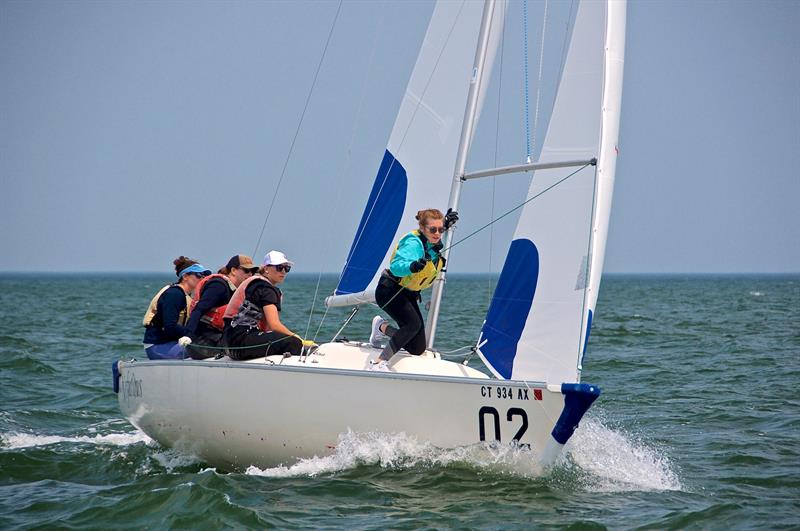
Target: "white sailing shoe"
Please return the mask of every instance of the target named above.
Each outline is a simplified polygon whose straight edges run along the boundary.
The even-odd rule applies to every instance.
[[[388,366],[388,362],[384,360],[380,360],[376,362],[370,361],[370,365],[368,367],[368,371],[381,372],[391,372]]]
[[[388,336],[382,332],[380,330],[381,325],[387,321],[378,315],[373,318],[371,332],[370,336],[369,341],[372,346],[376,348],[383,348],[381,341],[389,338]]]

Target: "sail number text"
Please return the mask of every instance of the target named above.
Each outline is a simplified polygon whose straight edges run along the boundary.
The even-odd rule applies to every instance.
[[[527,389],[497,386],[481,386],[480,391],[482,397],[489,398],[493,398],[513,400],[513,399],[520,400],[542,400],[542,389]],[[528,393],[532,390],[532,396]]]
[[[501,442],[501,416],[497,409],[491,406],[482,406],[478,413],[479,441],[487,441],[487,427],[490,436],[493,436],[493,440]],[[512,437],[512,441],[520,441],[524,435],[528,428],[528,419],[526,411],[522,408],[512,407],[507,410],[505,418],[506,422],[512,424],[512,429],[518,425],[515,435]]]

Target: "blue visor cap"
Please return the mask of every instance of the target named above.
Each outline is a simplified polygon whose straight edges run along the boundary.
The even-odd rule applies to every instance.
[[[179,279],[180,278],[189,273],[194,273],[199,275],[204,276],[211,274],[211,271],[200,264],[194,264],[181,271],[178,275]]]

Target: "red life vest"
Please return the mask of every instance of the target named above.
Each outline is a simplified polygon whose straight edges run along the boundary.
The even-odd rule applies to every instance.
[[[231,319],[236,316],[245,300],[245,296],[246,290],[250,283],[256,280],[262,280],[271,284],[268,279],[258,274],[255,274],[244,281],[240,284],[234,293],[224,312],[223,317],[225,319]],[[267,325],[266,318],[262,312],[262,317],[258,324],[259,329],[265,332],[269,332]]]
[[[223,317],[228,304],[224,304],[206,312],[199,320],[221,331],[224,327]],[[192,299],[189,314],[193,311],[200,300],[205,284],[211,280],[217,278],[224,280],[232,291],[236,289],[225,275],[219,274],[213,274],[203,278],[196,286]]]

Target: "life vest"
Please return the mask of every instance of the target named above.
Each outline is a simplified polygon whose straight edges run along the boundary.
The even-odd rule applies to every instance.
[[[216,278],[221,279],[226,282],[231,292],[235,292],[236,288],[230,281],[227,276],[220,274],[213,274],[203,278],[196,286],[194,292],[190,306],[189,315],[193,311],[200,300],[205,285],[211,280]],[[213,308],[200,317],[200,321],[209,325],[221,331],[224,327],[223,317],[227,307],[227,303],[223,305]]]
[[[266,277],[256,274],[247,279],[238,286],[227,306],[223,315],[223,319],[232,319],[232,326],[236,326],[236,318],[247,317],[243,320],[255,320],[258,328],[264,332],[269,332],[266,319],[262,308],[258,308],[245,298],[246,291],[249,284],[256,280],[262,280],[272,285]],[[281,299],[283,294],[280,294]]]
[[[177,284],[173,284],[167,285],[160,289],[151,300],[143,318],[143,326],[147,327],[152,325],[157,313],[157,304],[162,294],[172,287],[177,287],[183,291]],[[189,295],[184,293],[186,300],[186,307],[180,311],[178,318],[178,324],[183,327],[186,323],[188,318],[188,313],[187,309],[190,307],[191,299]]]
[[[422,270],[399,278],[395,277],[398,283],[403,287],[412,291],[421,291],[430,287],[436,279],[444,264],[444,261],[440,256],[434,265],[434,261],[429,259]],[[424,256],[429,258],[428,250],[425,244],[425,239],[417,229],[407,234],[412,234],[421,240]],[[394,259],[400,244],[399,240],[390,258],[390,262]]]

